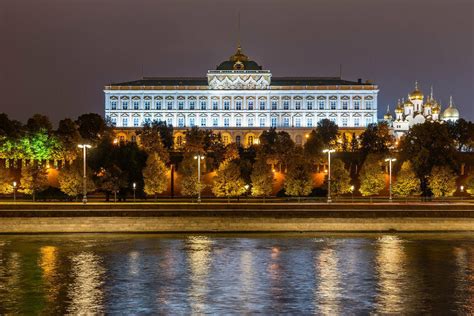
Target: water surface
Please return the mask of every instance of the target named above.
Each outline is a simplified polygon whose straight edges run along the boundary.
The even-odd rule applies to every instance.
[[[343,234],[229,235],[75,235],[0,236],[0,313],[27,314],[92,314],[97,313],[120,314],[250,314],[260,312],[267,314],[286,313],[335,315],[340,314],[474,314],[474,236],[470,234]]]

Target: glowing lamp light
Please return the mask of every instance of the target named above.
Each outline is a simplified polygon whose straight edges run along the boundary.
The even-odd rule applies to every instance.
[[[462,184],[460,187],[460,191],[463,192],[464,192],[464,187]]]
[[[17,186],[17,182],[15,181],[13,181],[13,187],[16,188]]]

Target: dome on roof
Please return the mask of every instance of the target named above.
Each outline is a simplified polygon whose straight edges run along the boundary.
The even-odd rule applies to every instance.
[[[388,105],[387,107],[387,111],[384,116],[384,120],[388,121],[392,121],[393,117],[391,113],[390,114],[390,109]]]
[[[445,109],[442,115],[444,121],[445,120],[450,120],[454,121],[459,119],[459,112],[454,106],[452,101],[452,97],[450,97],[450,102],[449,107]]]
[[[415,82],[415,90],[411,93],[409,95],[409,99],[412,100],[423,100],[423,93],[419,90],[418,86],[418,82]]]
[[[239,45],[235,54],[229,57],[229,60],[223,62],[217,66],[217,70],[260,70],[263,68],[255,62],[249,59],[246,55],[242,53],[242,49],[240,45]]]

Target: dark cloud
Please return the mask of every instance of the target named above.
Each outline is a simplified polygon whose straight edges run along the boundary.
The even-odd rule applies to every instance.
[[[452,93],[463,117],[474,120],[473,96],[474,86],[474,2],[470,0],[309,0],[305,1],[249,0],[234,1],[218,0],[170,0],[166,1],[138,0],[1,0],[0,5],[0,84],[1,90],[0,109],[15,118],[23,120],[37,112],[48,114],[55,121],[64,117],[74,117],[83,112],[103,112],[103,86],[110,82],[133,80],[144,76],[202,76],[234,52],[237,39],[237,13],[241,12],[241,34],[244,52],[278,76],[329,76],[339,74],[339,64],[343,64],[343,77],[350,79],[360,78],[373,80],[380,86],[379,103],[380,114],[413,89],[414,81],[418,79],[425,94],[429,93],[429,86],[433,85],[435,94],[445,105]]]

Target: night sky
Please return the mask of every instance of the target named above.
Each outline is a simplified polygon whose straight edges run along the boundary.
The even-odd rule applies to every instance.
[[[237,15],[241,13],[241,40],[244,53],[277,76],[338,76],[339,64],[343,64],[343,78],[348,80],[369,79],[379,85],[379,118],[385,111],[388,103],[392,109],[397,100],[413,90],[415,80],[419,80],[421,88],[426,96],[433,84],[435,97],[441,100],[444,109],[452,93],[456,105],[464,118],[474,121],[474,0],[314,0],[300,1],[252,0],[246,1],[202,0],[0,0],[0,111],[23,121],[35,113],[48,114],[54,122],[65,117],[74,117],[87,112],[103,113],[103,86],[111,82],[130,81],[146,76],[201,76],[234,53],[237,41]]]

